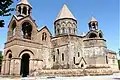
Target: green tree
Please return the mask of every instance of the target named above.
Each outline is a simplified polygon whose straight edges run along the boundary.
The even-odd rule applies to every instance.
[[[0,0],[0,16],[2,17],[6,16],[10,16],[12,14],[9,12],[14,11],[14,8],[10,8],[10,6],[13,2],[13,0]],[[5,20],[0,20],[0,27],[4,27],[4,23],[5,25],[4,21]]]
[[[1,71],[2,62],[3,58],[2,51],[0,51],[0,73]]]

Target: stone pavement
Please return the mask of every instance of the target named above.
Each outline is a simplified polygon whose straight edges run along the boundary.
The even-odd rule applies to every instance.
[[[0,80],[120,80],[120,73],[116,73],[112,75],[96,76],[88,76],[74,77],[54,77],[56,78],[52,77],[31,77],[27,78],[29,77],[25,78],[0,78]]]

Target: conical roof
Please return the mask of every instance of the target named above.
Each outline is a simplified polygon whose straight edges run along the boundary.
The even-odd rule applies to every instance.
[[[31,7],[32,7],[28,1],[29,0],[21,0],[18,4],[18,5],[21,4],[26,4],[30,6]]]
[[[92,17],[89,22],[97,21],[93,16]]]
[[[71,18],[76,20],[76,19],[72,14],[70,10],[68,8],[66,4],[64,4],[57,17],[56,20],[66,18]]]

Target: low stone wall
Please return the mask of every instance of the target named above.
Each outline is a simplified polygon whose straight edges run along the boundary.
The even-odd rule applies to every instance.
[[[112,70],[108,68],[101,68],[97,69],[66,69],[52,70],[43,70],[39,71],[37,75],[42,76],[60,76],[65,77],[78,76],[86,76],[90,75],[88,76],[101,75],[109,75],[113,74]]]

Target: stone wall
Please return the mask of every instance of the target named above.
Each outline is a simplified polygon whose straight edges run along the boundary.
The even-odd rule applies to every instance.
[[[65,77],[78,76],[87,76],[91,75],[89,76],[100,75],[109,75],[113,74],[112,70],[109,68],[98,68],[96,69],[66,69],[52,70],[43,70],[39,71],[39,74],[37,75],[44,76],[60,76]]]

